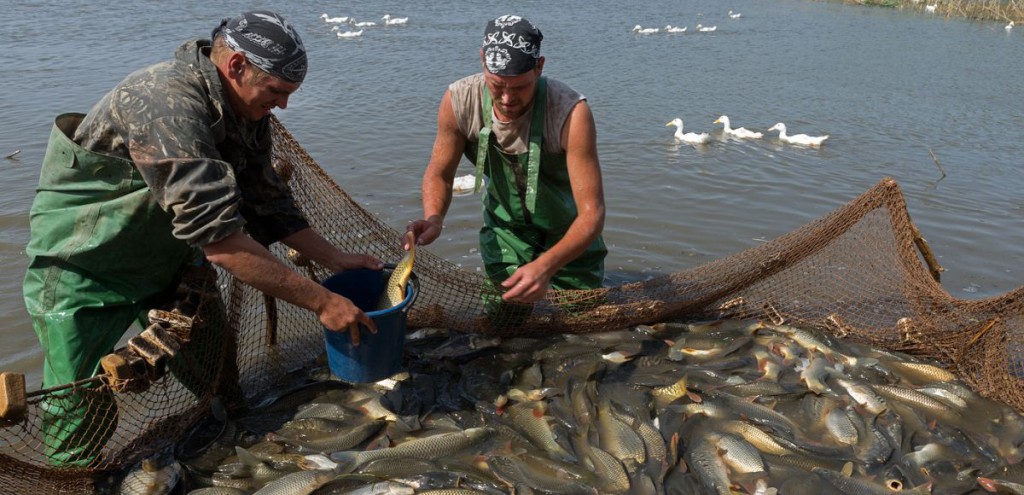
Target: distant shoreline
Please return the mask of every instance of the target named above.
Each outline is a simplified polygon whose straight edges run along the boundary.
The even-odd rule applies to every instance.
[[[1024,1],[1020,0],[824,0],[852,4],[899,9],[905,9],[918,11],[932,15],[942,16],[947,18],[958,17],[979,20],[985,20],[1021,23],[1024,19]],[[934,11],[927,11],[925,6],[934,6]]]

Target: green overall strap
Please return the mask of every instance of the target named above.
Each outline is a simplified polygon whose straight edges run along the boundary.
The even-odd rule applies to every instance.
[[[526,210],[531,214],[535,213],[541,154],[541,145],[543,136],[546,101],[546,78],[540,77],[537,82],[533,107],[533,117],[531,122],[527,163],[527,185],[525,203]],[[482,104],[483,124],[480,133],[478,142],[476,175],[474,191],[478,192],[481,186],[484,166],[488,153],[492,122],[492,104],[489,91],[484,87]]]
[[[483,115],[484,121],[479,136],[477,154],[474,189],[474,193],[479,193],[482,183],[482,179],[484,171],[484,166],[487,158],[491,133],[491,125],[492,123],[490,107],[491,103],[489,92],[485,87],[483,93]]]

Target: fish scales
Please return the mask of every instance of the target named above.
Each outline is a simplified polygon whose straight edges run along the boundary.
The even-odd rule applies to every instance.
[[[187,495],[246,495],[250,492],[241,489],[228,487],[207,487],[189,491]]]
[[[833,485],[849,495],[892,495],[893,491],[877,482],[864,480],[846,475],[840,472],[824,468],[816,467],[812,471],[828,481]],[[910,490],[903,490],[899,493],[914,494],[922,494],[931,493],[931,486],[929,485],[920,487]]]
[[[952,422],[960,418],[959,411],[953,410],[948,404],[916,390],[898,386],[879,384],[875,384],[871,386],[877,392],[891,401],[900,401],[909,405],[914,408],[919,410],[932,417],[936,417],[948,422]]]
[[[622,462],[609,453],[589,443],[583,432],[573,444],[581,456],[585,458],[591,462],[594,470],[602,482],[601,488],[602,492],[615,495],[625,493],[629,490],[631,485],[629,477]]]
[[[350,462],[356,467],[378,459],[401,457],[435,459],[450,455],[474,445],[489,437],[495,431],[489,427],[476,427],[462,431],[439,434],[407,441],[393,447],[360,452],[335,452],[330,455],[331,459],[339,463]]]
[[[533,468],[516,456],[504,456],[500,455],[487,458],[487,465],[495,475],[512,486],[523,485],[535,488],[554,495],[594,495],[598,493],[596,488],[584,485],[573,480],[559,479],[537,469]]]
[[[736,415],[746,418],[750,421],[770,428],[783,435],[792,438],[799,427],[792,422],[789,418],[766,406],[747,401],[738,397],[723,393],[712,392],[707,395],[706,401],[721,402],[727,410],[731,411]]]
[[[646,449],[642,438],[631,427],[614,416],[611,410],[610,400],[602,399],[598,402],[597,417],[597,423],[599,434],[599,446],[627,464],[627,471],[630,467],[628,463],[632,462],[642,466],[646,459]]]
[[[120,484],[119,493],[123,495],[166,495],[174,488],[181,476],[181,465],[176,462],[172,462],[163,466],[158,465],[157,461],[150,459],[145,459],[139,468],[128,473]]]
[[[330,471],[300,471],[285,475],[268,483],[254,493],[253,495],[299,495],[308,494],[335,478],[337,473]]]
[[[644,444],[646,458],[645,462],[646,472],[656,485],[660,485],[665,473],[667,452],[665,441],[660,432],[650,423],[640,418],[626,415],[613,406],[612,411],[616,418],[635,429]]]
[[[405,236],[404,243],[409,246],[409,249],[398,263],[386,282],[384,290],[380,297],[376,307],[377,310],[384,310],[397,306],[405,299],[407,291],[406,286],[411,275],[413,266],[415,259],[415,238],[412,232],[407,232]]]
[[[743,473],[760,473],[765,471],[765,466],[762,458],[755,447],[741,438],[730,434],[717,435],[717,446],[723,460],[732,472]]]
[[[494,441],[485,455],[518,458],[519,465],[511,467],[477,458],[473,469],[447,463],[469,459],[458,452],[441,457],[409,452],[360,465],[360,473],[375,467],[377,478],[400,482],[378,489],[411,490],[452,488],[445,482],[466,473],[476,473],[478,484],[457,486],[489,493],[558,493],[575,489],[537,484],[553,478],[587,486],[582,491],[613,494],[682,493],[718,493],[714,472],[706,468],[725,465],[725,481],[733,492],[766,495],[775,492],[785,495],[859,493],[854,482],[836,477],[848,489],[842,490],[811,470],[821,468],[839,473],[844,461],[852,461],[861,482],[871,476],[879,487],[891,482],[908,487],[934,480],[937,493],[981,491],[982,474],[1024,454],[1024,419],[1006,406],[983,399],[962,382],[915,377],[912,381],[895,362],[908,358],[793,328],[787,331],[756,330],[750,343],[730,354],[703,360],[668,361],[665,338],[679,337],[681,330],[630,341],[629,332],[609,332],[597,336],[516,338],[516,347],[504,341],[485,357],[458,352],[459,360],[417,352],[419,362],[409,368],[413,379],[428,374],[444,377],[430,380],[435,393],[426,395],[418,420],[396,426],[385,439],[395,443],[394,450],[411,441],[407,438],[484,426],[504,430],[513,441]],[[507,412],[516,402],[544,404],[534,415],[546,419],[558,444],[579,459],[566,466],[539,450],[537,441],[521,433]],[[630,431],[643,447],[644,465],[625,455],[630,470],[600,443],[609,436],[602,426],[598,405],[609,398],[615,427]],[[352,407],[392,409],[404,407],[389,394],[387,402],[369,385],[355,385],[334,400]],[[339,423],[305,421],[284,426],[281,418],[278,432],[309,441]],[[659,436],[676,438],[664,462],[646,434],[648,427],[660,429]],[[296,447],[288,446],[288,453],[258,456],[272,467],[294,466]],[[958,425],[927,411],[941,405],[949,410],[966,411]],[[347,467],[367,459],[358,452],[342,451],[330,456]],[[370,480],[344,490],[336,485],[316,493],[371,493]],[[695,463],[701,435],[712,440],[706,464]],[[722,324],[684,335],[694,342],[734,323]],[[406,469],[407,474],[382,472],[387,461]],[[443,399],[443,395],[472,395],[475,403]],[[584,483],[582,474],[564,466],[592,470],[594,479]],[[501,409],[491,400],[503,395],[512,401]],[[419,462],[432,462],[442,467],[418,470]],[[910,367],[925,373],[941,373],[931,367]],[[199,473],[195,479],[202,484],[216,483]],[[756,455],[761,458],[765,473],[757,473]],[[658,464],[668,470],[663,476],[650,468]],[[668,388],[687,377],[675,391]],[[245,489],[249,494],[261,485],[256,484]],[[245,441],[240,435],[228,444]],[[239,463],[230,468],[243,473]],[[263,446],[281,449],[266,441]]]
[[[526,402],[515,405],[507,409],[506,413],[515,428],[529,438],[533,444],[542,449],[554,458],[559,460],[572,462],[576,460],[576,456],[559,444],[549,422],[549,418],[546,414],[547,410],[543,402]]]
[[[731,495],[730,483],[728,476],[728,469],[723,459],[719,456],[716,443],[718,435],[714,433],[703,432],[695,435],[694,440],[688,444],[684,456],[688,465],[697,475],[702,485],[708,492],[718,495]]]
[[[375,420],[348,428],[343,431],[327,431],[320,434],[312,434],[305,437],[291,437],[279,434],[268,434],[268,438],[272,438],[292,446],[304,453],[321,453],[325,454],[354,447],[378,432],[388,423],[383,420]]]
[[[419,495],[479,495],[489,493],[473,489],[453,487],[451,488],[443,488],[427,490],[423,490],[416,492]]]

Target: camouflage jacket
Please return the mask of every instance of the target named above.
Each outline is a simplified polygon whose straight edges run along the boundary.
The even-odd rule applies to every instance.
[[[134,163],[160,207],[172,215],[173,235],[193,246],[203,246],[221,240],[243,227],[258,242],[268,245],[309,226],[287,188],[271,167],[272,142],[269,118],[253,123],[234,115],[225,96],[216,67],[208,57],[210,41],[194,40],[185,43],[176,50],[174,59],[153,65],[129,75],[95,105],[75,132],[73,140],[87,150],[128,159]]]

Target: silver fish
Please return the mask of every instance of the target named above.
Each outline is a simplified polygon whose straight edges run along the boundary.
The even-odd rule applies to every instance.
[[[824,468],[816,467],[812,471],[828,481],[834,486],[846,493],[852,495],[891,495],[893,492],[887,487],[872,481],[868,481],[846,475],[840,472]],[[929,483],[910,490],[903,490],[899,493],[914,494],[931,494],[931,484]]]
[[[597,426],[600,440],[599,446],[623,462],[629,471],[631,462],[635,465],[643,465],[646,459],[646,450],[643,440],[636,431],[613,414],[610,401],[606,398],[599,398],[597,410]]]
[[[938,366],[930,364],[896,359],[883,359],[879,360],[887,367],[906,380],[912,383],[922,385],[933,384],[939,382],[949,382],[957,380],[956,376],[947,370]]]
[[[809,390],[816,394],[822,394],[829,389],[824,380],[830,373],[834,373],[836,370],[830,366],[830,362],[822,356],[815,355],[808,359],[806,364],[800,374],[800,378],[805,384]]]
[[[916,390],[898,386],[882,384],[873,384],[872,388],[890,401],[899,401],[917,410],[921,411],[930,417],[938,418],[949,423],[955,421],[961,418],[959,411],[952,409],[948,404]]]
[[[589,443],[585,431],[580,431],[573,436],[573,446],[583,459],[589,461],[601,481],[601,493],[616,494],[626,493],[630,489],[631,483],[628,475],[622,463],[611,454]]]
[[[155,459],[144,459],[139,468],[128,473],[121,482],[118,494],[123,495],[166,495],[176,486],[181,476],[181,465],[176,462],[172,462],[162,466]]]
[[[268,483],[254,493],[253,495],[307,495],[336,477],[337,473],[330,471],[321,471],[301,471],[288,474]]]
[[[1024,495],[1024,463],[1019,462],[1016,464],[1003,466],[991,472],[977,478],[977,483],[988,491],[993,493],[1019,495]]]
[[[575,455],[568,451],[556,441],[556,437],[549,422],[551,418],[547,414],[546,402],[537,401],[535,402],[525,402],[513,405],[507,409],[506,414],[515,428],[531,440],[533,444],[547,452],[554,459],[571,462],[576,460]]]
[[[697,334],[684,336],[675,342],[668,352],[667,358],[674,361],[681,361],[685,359],[700,361],[705,361],[726,356],[738,350],[752,341],[752,337],[748,335],[740,335],[726,339],[718,336]]]
[[[445,433],[407,441],[393,447],[359,452],[347,451],[335,452],[330,454],[330,458],[342,465],[353,469],[374,460],[398,457],[407,457],[433,459],[444,457],[468,448],[486,439],[494,433],[494,429],[489,427],[477,427],[457,432]]]
[[[730,434],[717,435],[717,445],[719,452],[725,464],[729,467],[731,472],[744,474],[753,473],[763,473],[766,471],[764,463],[758,450],[752,445],[741,438]]]
[[[731,495],[730,484],[728,476],[728,469],[724,461],[718,452],[717,442],[720,436],[716,433],[709,432],[695,434],[693,440],[687,448],[684,457],[688,465],[698,477],[701,484],[705,489],[707,493],[713,493],[717,495]]]
[[[250,492],[241,489],[228,487],[207,487],[189,491],[186,495],[246,495]]]
[[[843,378],[838,378],[836,381],[859,405],[863,407],[869,412],[876,415],[881,413],[889,408],[886,401],[871,389],[868,385]]]
[[[388,423],[383,420],[374,420],[369,422],[352,427],[343,432],[327,432],[321,435],[310,435],[306,437],[294,437],[277,434],[272,432],[267,434],[267,438],[290,445],[302,453],[320,453],[324,454],[349,449],[360,444],[381,430]]]
[[[499,336],[488,336],[472,333],[453,336],[437,347],[424,353],[424,356],[431,359],[448,359],[465,357],[490,348],[494,348],[500,345],[503,339]]]
[[[327,402],[320,403],[312,403],[299,409],[295,414],[292,421],[317,418],[320,419],[326,419],[338,421],[348,420],[358,416],[358,413],[340,404]]]
[[[561,495],[594,495],[598,493],[596,489],[573,480],[559,479],[552,473],[539,469],[537,465],[528,464],[516,456],[499,455],[487,458],[487,464],[491,471],[500,479],[513,486],[523,486],[536,488],[550,494]],[[518,487],[514,493],[520,493]]]
[[[832,408],[826,414],[826,427],[829,434],[841,444],[852,446],[857,445],[858,441],[858,433],[857,429],[846,410],[837,408]]]

